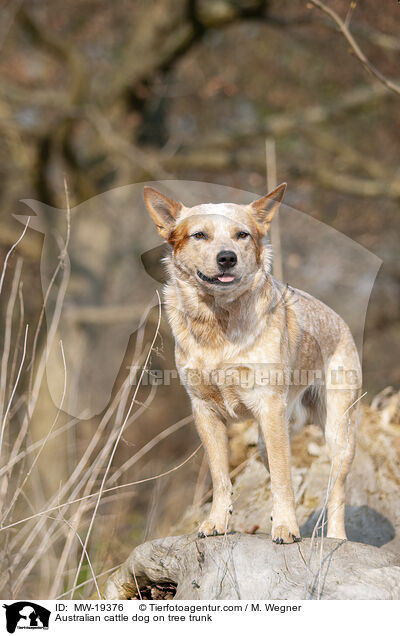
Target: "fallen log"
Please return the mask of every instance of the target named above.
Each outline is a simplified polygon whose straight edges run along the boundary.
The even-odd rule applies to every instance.
[[[136,547],[126,561],[108,580],[105,591],[105,599],[183,599],[187,600],[222,599],[271,599],[275,600],[300,599],[377,599],[388,600],[400,598],[400,558],[390,551],[359,543],[326,538],[314,540],[306,539],[299,543],[284,545],[275,545],[267,534],[255,534],[234,533],[223,536],[200,539],[195,535],[186,535],[152,540]]]

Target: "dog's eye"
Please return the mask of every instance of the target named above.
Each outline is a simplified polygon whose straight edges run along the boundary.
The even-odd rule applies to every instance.
[[[248,237],[249,235],[249,233],[244,231],[239,231],[236,236],[237,239],[243,239]]]
[[[200,232],[196,232],[191,236],[198,240],[205,239],[207,238],[207,236],[204,232],[198,231]]]

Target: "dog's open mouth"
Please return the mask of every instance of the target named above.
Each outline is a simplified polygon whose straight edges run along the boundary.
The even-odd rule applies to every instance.
[[[217,276],[212,278],[208,277],[198,270],[197,269],[197,274],[199,278],[205,282],[212,284],[217,284],[228,285],[233,283],[237,280],[235,276],[231,274],[222,273]]]

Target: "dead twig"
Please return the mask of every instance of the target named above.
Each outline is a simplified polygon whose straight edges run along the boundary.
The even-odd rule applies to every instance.
[[[398,95],[400,95],[400,86],[395,83],[382,74],[368,59],[361,50],[350,31],[346,22],[342,20],[338,14],[332,9],[319,0],[308,0],[308,3],[316,7],[329,16],[336,24],[339,30],[344,36],[351,48],[351,50],[364,67],[372,76],[376,78],[387,88]]]

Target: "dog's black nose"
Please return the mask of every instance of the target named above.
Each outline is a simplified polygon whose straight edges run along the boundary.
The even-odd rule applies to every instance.
[[[236,254],[232,251],[220,251],[217,256],[216,259],[219,266],[222,270],[226,270],[234,266],[237,262],[237,258]]]

